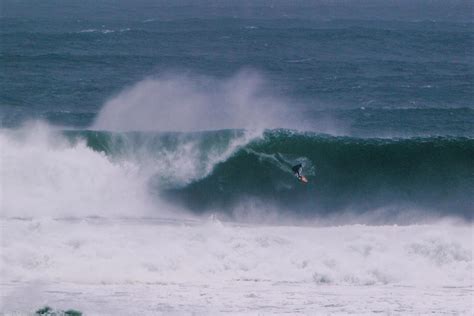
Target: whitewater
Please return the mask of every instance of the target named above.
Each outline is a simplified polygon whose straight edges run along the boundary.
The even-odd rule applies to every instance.
[[[380,313],[388,315],[427,314],[470,314],[472,290],[472,227],[448,224],[397,226],[372,226],[357,225],[332,227],[258,226],[238,225],[211,220],[194,222],[147,218],[137,219],[124,218],[118,219],[101,218],[19,219],[2,219],[3,240],[2,297],[4,311],[18,311],[33,310],[46,303],[61,309],[76,308],[88,314],[201,314],[227,313],[234,314],[250,313],[293,314],[365,314]]]
[[[256,201],[239,204],[232,213],[212,209],[203,213],[191,213],[150,188],[151,184],[159,182],[158,188],[183,187],[211,175],[216,166],[230,160],[238,150],[263,135],[239,132],[221,140],[216,148],[203,147],[199,138],[179,136],[179,145],[168,146],[166,152],[151,151],[155,159],[150,163],[150,151],[137,150],[137,144],[153,147],[149,141],[135,143],[132,156],[124,151],[123,139],[89,146],[82,134],[74,136],[43,123],[32,123],[18,130],[2,130],[0,136],[2,150],[2,271],[2,309],[6,314],[33,311],[46,304],[61,309],[75,308],[89,315],[114,314],[222,313],[363,314],[469,314],[472,310],[472,262],[473,244],[472,223],[458,217],[424,215],[419,224],[410,216],[411,224],[397,225],[393,219],[376,226],[371,225],[380,210],[359,216],[341,215],[329,218],[317,216],[299,218],[274,208],[268,209]],[[112,143],[121,154],[112,157]]]

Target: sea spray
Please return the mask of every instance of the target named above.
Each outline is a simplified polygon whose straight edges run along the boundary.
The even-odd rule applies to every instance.
[[[201,133],[192,134],[162,133],[114,133],[90,131],[60,131],[41,122],[27,124],[20,130],[1,130],[0,135],[0,145],[5,149],[1,156],[2,164],[1,173],[3,184],[2,216],[121,216],[162,216],[168,214],[178,215],[183,208],[161,199],[162,189],[183,187],[210,174],[216,165],[225,161],[247,143],[261,135],[259,131],[233,131],[210,133],[207,137]]]
[[[195,75],[183,73],[165,73],[158,76],[145,79],[126,89],[106,102],[91,128],[98,130],[123,131],[189,131],[231,129],[259,129],[280,127],[285,128],[314,129],[296,108],[297,104],[292,104],[282,96],[275,92],[261,74],[252,70],[243,70],[223,80],[218,78],[201,75]]]

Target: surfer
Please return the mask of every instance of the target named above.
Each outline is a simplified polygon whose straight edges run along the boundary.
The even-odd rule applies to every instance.
[[[301,174],[302,172],[303,166],[302,164],[298,164],[294,166],[293,165],[292,170],[295,174],[295,175],[298,179],[300,181],[304,183],[306,183],[309,181]]]

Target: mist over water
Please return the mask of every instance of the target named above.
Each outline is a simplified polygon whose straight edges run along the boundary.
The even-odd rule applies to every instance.
[[[178,131],[183,132],[205,130],[234,129],[245,129],[262,130],[266,128],[298,128],[303,130],[311,127],[303,117],[297,104],[291,104],[282,96],[278,96],[270,87],[263,77],[255,71],[243,70],[228,78],[221,79],[200,75],[170,73],[154,78],[146,79],[125,90],[105,103],[92,126],[95,130],[128,131]]]

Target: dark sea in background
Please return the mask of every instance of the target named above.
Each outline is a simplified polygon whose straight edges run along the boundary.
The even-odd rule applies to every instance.
[[[292,5],[283,1],[253,1],[236,4],[231,1],[184,2],[180,1],[6,1],[0,3],[0,123],[4,136],[20,129],[28,121],[40,120],[59,129],[72,146],[83,140],[91,150],[104,153],[114,163],[126,160],[139,164],[162,164],[166,157],[167,170],[174,169],[168,158],[174,155],[182,157],[180,146],[192,144],[199,153],[189,162],[197,172],[177,180],[153,169],[146,181],[152,194],[197,213],[215,211],[230,214],[249,201],[258,208],[267,205],[289,216],[317,217],[348,212],[358,214],[382,210],[386,221],[397,221],[411,211],[431,216],[459,216],[472,221],[474,189],[474,43],[473,4],[468,1],[387,1],[382,7],[378,1],[353,3],[346,1],[296,2]],[[243,71],[256,72],[275,99],[283,100],[287,110],[304,120],[303,128],[270,125],[259,137],[224,155],[233,141],[243,136],[249,126],[222,126],[216,131],[207,131],[205,121],[197,131],[156,131],[114,127],[110,130],[94,123],[105,104],[147,78],[160,78],[165,72],[188,77],[187,82],[209,77],[210,82],[229,81]],[[311,184],[302,187],[295,181],[289,166],[302,161]],[[213,159],[216,152],[223,154],[226,159]],[[245,76],[240,76],[237,84],[246,84]],[[206,116],[211,124],[214,114],[210,111]],[[11,149],[4,143],[1,150],[7,152]],[[9,186],[9,179],[4,177],[2,185]]]

